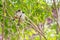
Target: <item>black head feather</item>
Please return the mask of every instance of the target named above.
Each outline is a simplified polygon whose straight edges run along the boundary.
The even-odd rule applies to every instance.
[[[17,10],[16,13],[21,11],[22,10]]]
[[[22,13],[24,13],[23,11]]]
[[[19,13],[21,10],[18,10]]]

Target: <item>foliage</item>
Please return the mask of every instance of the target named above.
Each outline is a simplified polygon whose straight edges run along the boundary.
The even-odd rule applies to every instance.
[[[18,40],[19,39],[19,40],[23,40],[26,39],[26,40],[40,40],[40,36],[39,35],[37,35],[37,32],[33,28],[31,28],[31,25],[27,23],[29,23],[29,21],[26,20],[25,22],[20,24],[19,28],[16,26],[18,22],[18,19],[17,19],[14,21],[12,20],[14,17],[16,11],[19,9],[23,11],[25,15],[28,16],[29,19],[31,19],[37,26],[39,23],[44,23],[44,30],[43,30],[47,39],[47,40],[56,40],[57,36],[59,40],[59,37],[60,37],[60,33],[58,35],[56,34],[57,32],[56,33],[57,23],[53,17],[52,15],[52,5],[48,5],[48,3],[46,3],[46,0],[5,0],[5,6],[4,6],[5,8],[4,7],[5,11],[7,12],[3,15],[3,3],[2,3],[2,0],[0,1],[0,34],[2,34],[2,27],[1,24],[3,24],[4,23],[4,39],[7,40],[9,38],[10,40]],[[48,24],[49,21],[53,21],[50,24]],[[47,21],[48,18],[50,18],[51,20],[49,20]],[[46,40],[42,37],[42,40]],[[19,37],[19,35],[21,36]],[[6,17],[4,18],[4,17]],[[5,19],[3,20],[3,19]],[[36,34],[34,35],[34,34]],[[35,35],[36,35],[36,36]],[[20,38],[20,39],[19,38]]]

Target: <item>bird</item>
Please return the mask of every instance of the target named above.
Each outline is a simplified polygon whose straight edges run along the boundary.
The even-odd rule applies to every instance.
[[[18,24],[16,25],[20,25],[20,23],[23,23],[25,19],[25,15],[24,12],[20,11],[22,10],[17,10],[13,19],[13,21],[16,19],[18,19]]]

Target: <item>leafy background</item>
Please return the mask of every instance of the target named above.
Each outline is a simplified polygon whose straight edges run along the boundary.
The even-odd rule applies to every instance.
[[[55,19],[57,19],[57,18],[55,18],[55,16],[52,15],[53,13],[52,13],[53,8],[55,8],[53,2],[52,2],[53,0],[2,0],[0,1],[0,35],[2,35],[2,36],[0,36],[1,37],[3,36],[4,33],[4,38],[5,40],[45,40],[45,38],[41,37],[38,35],[38,32],[35,31],[33,28],[31,28],[31,25],[27,23],[29,23],[29,21],[27,20],[25,22],[20,24],[20,26],[18,28],[17,23],[18,23],[18,19],[16,19],[15,21],[12,20],[14,18],[15,13],[19,9],[22,10],[26,16],[31,20],[32,20],[36,25],[41,27],[41,25],[38,25],[43,23],[45,23],[43,24],[44,25],[43,27],[45,28],[42,30],[44,32],[44,34],[46,36],[47,40],[57,40],[57,39],[60,40],[60,33],[57,34],[56,28],[57,29],[57,21]],[[56,5],[57,7],[56,8],[59,8],[60,7],[60,0],[56,0]],[[2,1],[5,1],[5,6]],[[2,30],[3,30],[3,33],[2,33]],[[4,8],[3,5],[4,5]],[[42,29],[42,28],[39,28]],[[4,12],[4,11],[6,11]],[[2,25],[4,25],[2,26]],[[3,26],[5,26],[3,27]],[[0,39],[2,39],[0,38]],[[56,15],[56,14],[55,14]],[[42,32],[41,32],[42,33]],[[41,39],[42,38],[42,39]]]

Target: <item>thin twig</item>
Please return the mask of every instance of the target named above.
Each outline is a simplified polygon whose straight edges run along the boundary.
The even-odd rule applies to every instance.
[[[34,24],[34,22],[28,18],[27,16],[25,15],[28,20],[32,26],[32,28],[40,34],[47,40],[46,37],[43,35],[44,33],[42,31],[38,29],[37,25]],[[42,33],[41,32],[42,32]],[[43,33],[43,34],[42,34]]]
[[[58,34],[60,27],[59,29],[58,18],[58,10],[56,9],[58,9],[56,5],[56,0],[53,0],[53,4],[56,11],[57,16],[56,20],[57,19],[56,21],[57,23],[56,33],[57,32],[56,34]],[[56,40],[58,39],[57,37]]]

